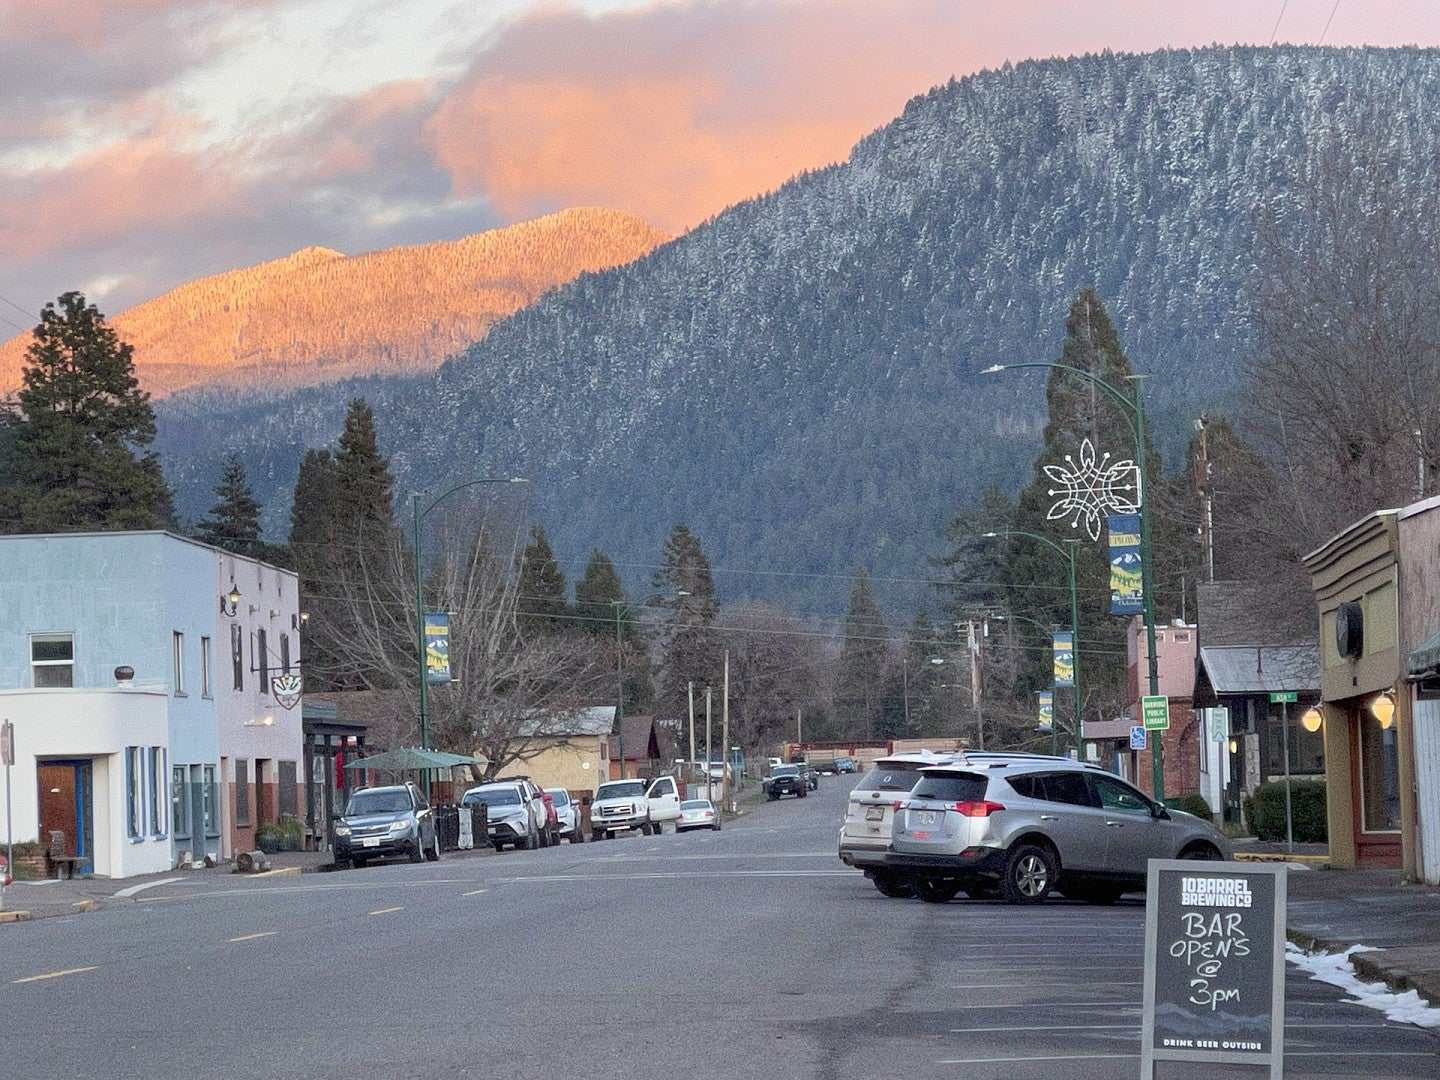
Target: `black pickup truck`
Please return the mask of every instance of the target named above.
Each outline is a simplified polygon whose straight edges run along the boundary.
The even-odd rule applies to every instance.
[[[787,794],[802,798],[807,796],[807,785],[798,765],[774,766],[770,776],[764,779],[763,786],[768,800],[776,800]]]

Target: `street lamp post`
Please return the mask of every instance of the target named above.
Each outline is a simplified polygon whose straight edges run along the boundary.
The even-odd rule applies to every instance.
[[[616,726],[620,759],[619,779],[625,780],[624,709],[622,611],[626,605],[625,600],[611,600],[611,604],[614,608],[615,618],[617,661],[617,703]]]
[[[450,496],[461,490],[478,485],[501,483],[513,484],[528,483],[528,479],[517,477],[486,477],[463,482],[448,489],[421,508],[421,493],[412,491],[413,548],[417,614],[417,649],[421,750],[429,749],[428,714],[428,673],[425,642],[425,607],[423,597],[423,576],[420,532],[422,523],[437,506]],[[422,779],[427,799],[429,794],[429,771],[422,773]]]
[[[1134,377],[1134,397],[1128,397],[1107,381],[1082,368],[1066,364],[1033,362],[1013,364],[997,364],[983,370],[982,375],[1015,369],[1032,368],[1059,369],[1086,379],[1108,394],[1124,408],[1135,446],[1137,510],[1140,521],[1140,542],[1142,606],[1147,638],[1148,682],[1150,696],[1159,695],[1158,666],[1150,542],[1150,518],[1145,488],[1145,473],[1146,467],[1144,398],[1139,377]],[[1152,752],[1152,770],[1154,795],[1157,800],[1164,799],[1163,766],[1158,737]]]
[[[1072,669],[1075,749],[1077,760],[1081,757],[1081,731],[1082,725],[1078,622],[1078,602],[1076,576],[1076,547],[1078,541],[1067,541],[1067,546],[1063,547],[1044,535],[1022,530],[1006,530],[999,532],[989,532],[982,535],[987,538],[1008,538],[1012,536],[1021,536],[1046,544],[1067,561],[1071,616],[1072,649],[1073,665]],[[1052,753],[1058,753],[1058,732],[1052,720]]]

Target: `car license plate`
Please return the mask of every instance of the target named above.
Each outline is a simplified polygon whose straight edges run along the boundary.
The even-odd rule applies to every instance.
[[[370,848],[377,848],[380,844],[380,838],[376,837],[371,838],[363,838],[361,842],[363,847]]]
[[[871,806],[866,808],[866,820],[883,820],[884,816],[884,806]]]
[[[914,820],[913,824],[926,827],[935,825],[938,814],[933,811],[918,811],[913,814]]]
[[[911,833],[912,838],[917,839],[929,839],[931,835],[930,831],[920,830],[912,830]]]

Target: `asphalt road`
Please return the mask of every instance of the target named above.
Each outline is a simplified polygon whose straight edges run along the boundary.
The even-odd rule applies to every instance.
[[[132,1078],[277,1077],[838,1078],[1136,1078],[1144,907],[1136,901],[1105,908],[1058,902],[1031,909],[963,899],[944,906],[886,898],[834,856],[848,778],[828,778],[806,799],[761,804],[720,833],[626,837],[601,843],[266,879],[218,878],[161,886],[95,913],[8,926],[0,956],[0,1077]],[[1293,973],[1287,983],[1287,1077],[1440,1077],[1440,1037],[1340,1000],[1339,992]],[[1190,1074],[1172,1066],[1163,1076],[1262,1076],[1261,1070],[1202,1066]]]

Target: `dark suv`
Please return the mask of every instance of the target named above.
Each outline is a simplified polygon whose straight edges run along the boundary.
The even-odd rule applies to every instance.
[[[794,764],[777,766],[772,769],[771,775],[762,782],[768,800],[777,800],[784,795],[793,795],[800,798],[805,798],[809,790],[805,779],[801,774],[801,766]]]
[[[888,871],[910,873],[915,893],[928,902],[946,903],[963,889],[973,896],[995,888],[1011,903],[1039,903],[1055,891],[1071,899],[1103,904],[1115,902],[1123,893],[1144,890],[1148,859],[1223,859],[1232,857],[1230,841],[1210,822],[1182,811],[1168,809],[1125,781],[1091,764],[1040,758],[987,759],[977,755],[967,760],[922,769],[919,781],[895,812],[890,848],[883,862]]]
[[[427,858],[433,861],[441,857],[434,812],[414,782],[405,784],[356,790],[351,796],[343,814],[334,826],[334,861],[338,867],[349,863],[361,868],[369,859],[405,855],[414,863]]]

